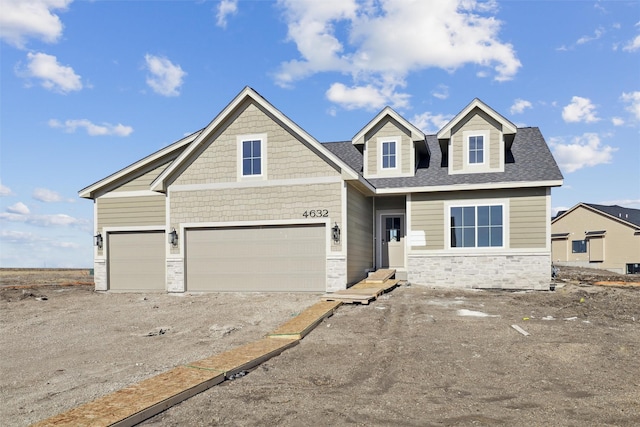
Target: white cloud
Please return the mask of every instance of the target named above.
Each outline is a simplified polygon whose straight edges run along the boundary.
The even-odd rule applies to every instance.
[[[580,45],[581,44],[585,44],[592,41],[600,39],[605,33],[605,30],[601,27],[594,31],[594,35],[592,36],[586,36],[586,35],[582,37],[577,40],[576,44]]]
[[[349,0],[334,2],[279,0],[278,4],[283,8],[288,27],[288,36],[296,45],[301,58],[282,63],[276,77],[276,82],[284,87],[318,72],[338,72],[350,75],[353,81],[350,91],[360,88],[371,96],[376,92],[393,99],[393,92],[406,85],[406,77],[411,72],[434,67],[452,71],[468,64],[492,71],[495,81],[511,80],[521,66],[512,45],[500,41],[498,35],[502,22],[487,14],[495,12],[495,2],[478,2],[471,0],[408,1],[404,0],[389,0],[381,2]],[[348,85],[335,83],[327,94],[334,94]],[[359,102],[346,102],[346,108],[358,108]]]
[[[7,212],[17,214],[24,215],[28,215],[30,212],[29,208],[23,203],[21,202],[17,202],[17,203],[7,208]]]
[[[597,116],[595,110],[595,106],[591,103],[590,99],[577,96],[573,96],[571,103],[563,108],[562,116],[565,122],[579,122],[592,123],[600,120]]]
[[[63,26],[58,16],[52,12],[56,10],[64,11],[73,0],[2,0],[1,6],[2,12],[0,15],[0,38],[13,46],[23,49],[28,38],[37,38],[48,43],[56,43],[62,34]]]
[[[432,91],[432,94],[435,98],[443,100],[447,99],[449,96],[449,87],[445,85],[440,85],[435,89],[437,90]]]
[[[28,243],[42,240],[42,238],[32,233],[12,230],[6,230],[2,229],[4,230],[0,230],[0,239],[9,243]]]
[[[613,125],[616,126],[621,126],[625,124],[625,120],[619,117],[613,117],[611,120]]]
[[[103,123],[99,125],[93,123],[86,119],[67,120],[63,123],[55,119],[51,119],[48,123],[51,128],[62,128],[69,133],[74,133],[77,128],[84,128],[89,136],[100,136],[111,135],[124,137],[130,135],[133,131],[132,127],[123,125],[119,123],[115,125],[107,123]]]
[[[407,94],[394,92],[392,88],[380,88],[372,85],[348,87],[341,83],[335,83],[327,90],[326,95],[329,100],[340,105],[349,110],[356,109],[377,110],[382,108],[388,104],[395,108],[402,108],[408,106],[408,102],[410,95]]]
[[[59,202],[63,200],[62,196],[58,193],[52,190],[44,188],[36,188],[31,196],[36,200],[44,202]]]
[[[8,187],[4,185],[0,182],[0,197],[4,197],[13,195],[13,194],[12,190]]]
[[[555,158],[562,170],[567,173],[571,173],[583,168],[595,166],[601,164],[611,163],[613,153],[619,150],[614,147],[601,145],[600,137],[594,133],[586,133],[581,136],[574,137],[571,142],[565,144],[563,140],[559,138],[550,138],[550,144]]]
[[[80,76],[76,74],[72,67],[61,65],[55,56],[42,53],[27,53],[28,64],[23,69],[20,64],[16,69],[16,74],[21,77],[26,78],[33,78],[41,80],[41,85],[45,88],[52,91],[64,94],[74,91],[79,91],[84,87]]]
[[[218,5],[216,17],[217,19],[216,25],[223,28],[226,28],[227,22],[227,17],[231,15],[235,15],[237,13],[238,7],[237,9],[238,0],[221,0]]]
[[[636,92],[623,93],[621,96],[621,100],[628,105],[625,109],[631,113],[636,120],[640,121],[640,91],[634,91]]]
[[[3,220],[11,222],[20,222],[42,227],[55,226],[60,226],[64,227],[68,226],[84,228],[87,228],[89,221],[82,219],[72,217],[66,214],[29,215],[18,214],[6,212],[8,213],[0,213],[0,220]]]
[[[624,51],[633,52],[640,50],[640,34],[633,39],[628,42],[623,48]]]
[[[154,92],[164,96],[177,96],[180,94],[179,90],[187,73],[183,71],[181,67],[172,63],[168,58],[146,54],[145,59],[147,69],[151,75],[147,75],[146,83],[152,88]]]
[[[427,134],[432,134],[436,133],[446,125],[453,117],[452,115],[434,114],[428,112],[416,115],[409,121],[413,124]]]
[[[532,103],[526,100],[520,99],[516,99],[510,109],[510,113],[513,114],[519,114],[523,113],[525,109],[529,108],[530,110],[532,107]]]

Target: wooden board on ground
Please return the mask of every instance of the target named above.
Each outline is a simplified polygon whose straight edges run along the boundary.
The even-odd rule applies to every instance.
[[[271,358],[279,354],[285,350],[297,344],[300,341],[296,339],[272,339],[266,338],[261,340],[247,344],[217,355],[191,363],[188,366],[196,368],[225,372],[227,377],[239,372],[250,369]]]
[[[601,286],[623,287],[640,287],[640,282],[633,282],[613,281],[601,281],[593,283],[596,285]]]
[[[176,404],[225,380],[225,374],[219,371],[198,369],[181,366],[115,392],[66,412],[42,421],[34,425],[38,427],[53,426],[117,426],[122,427],[135,425],[146,419],[159,413]]]
[[[297,316],[282,325],[268,335],[270,338],[295,339],[301,339],[317,326],[322,320],[332,315],[337,307],[342,303],[339,301],[320,301],[305,310]]]
[[[376,299],[384,290],[380,287],[374,287],[355,289],[351,288],[335,292],[330,294],[326,294],[322,296],[322,300],[327,301],[340,301],[344,303],[356,303],[367,304],[372,300]]]
[[[364,280],[369,283],[381,283],[389,279],[396,274],[396,269],[380,269],[372,273]]]
[[[391,279],[381,283],[370,283],[366,281],[362,281],[348,289],[361,289],[378,288],[382,288],[384,293],[396,287],[400,281],[395,279]]]

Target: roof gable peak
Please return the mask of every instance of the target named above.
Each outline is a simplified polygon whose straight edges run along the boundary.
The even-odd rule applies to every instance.
[[[352,138],[352,144],[360,144],[364,143],[364,136],[387,116],[392,118],[405,127],[410,133],[412,140],[424,140],[426,136],[423,132],[389,106],[386,106],[363,128]]]
[[[497,112],[485,103],[476,97],[459,113],[437,133],[437,139],[449,139],[451,136],[451,132],[453,128],[476,108],[479,108],[495,120],[502,125],[502,132],[505,134],[516,134],[517,128],[513,123]]]

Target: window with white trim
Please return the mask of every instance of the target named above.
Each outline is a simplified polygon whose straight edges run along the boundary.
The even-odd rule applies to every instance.
[[[396,168],[397,159],[396,154],[396,141],[382,141],[382,169],[392,169]]]
[[[257,176],[262,175],[262,140],[243,140],[241,149],[242,155],[242,176]]]
[[[451,234],[450,247],[504,247],[504,209],[502,205],[480,205],[478,206],[454,206],[450,207],[450,228]]]
[[[484,164],[484,135],[474,135],[468,137],[468,160],[469,164]]]

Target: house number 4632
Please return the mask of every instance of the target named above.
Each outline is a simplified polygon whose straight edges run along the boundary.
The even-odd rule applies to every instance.
[[[301,215],[306,218],[312,217],[310,218],[323,217],[328,217],[328,210],[326,209],[319,209],[315,210],[310,210],[306,211]]]

